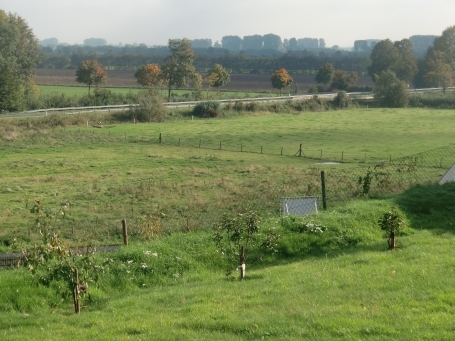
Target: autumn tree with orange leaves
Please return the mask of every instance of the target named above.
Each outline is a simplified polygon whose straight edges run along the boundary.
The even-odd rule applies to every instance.
[[[162,73],[160,67],[156,64],[151,63],[144,65],[139,68],[134,75],[137,80],[137,83],[141,85],[146,86],[150,89],[163,83],[162,77]]]
[[[280,97],[281,95],[281,89],[291,84],[292,84],[293,80],[288,73],[285,68],[280,68],[273,73],[271,77],[271,80],[273,88],[276,88],[280,90]]]
[[[90,94],[90,89],[92,85],[97,86],[104,84],[107,80],[107,73],[103,70],[102,66],[98,61],[94,60],[85,60],[81,62],[81,63],[76,72],[76,82],[87,84],[89,88],[89,92]]]

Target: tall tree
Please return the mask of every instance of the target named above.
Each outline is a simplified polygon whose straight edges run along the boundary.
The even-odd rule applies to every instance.
[[[259,35],[255,34],[257,35],[245,36],[243,37],[242,44],[242,49],[245,50],[261,50],[263,47],[263,36]]]
[[[442,51],[438,51],[430,48],[426,61],[426,72],[424,78],[429,86],[443,87],[443,93],[445,94],[447,87],[453,85],[453,76],[454,72],[451,66],[447,61]]]
[[[168,88],[168,102],[170,99],[172,88],[176,87],[179,88],[185,86],[190,79],[196,87],[200,84],[200,77],[196,72],[194,65],[193,65],[195,57],[194,51],[192,49],[190,39],[185,38],[181,39],[169,39],[168,44],[170,55],[166,57],[164,65],[162,67],[162,77]]]
[[[223,48],[234,51],[240,51],[242,47],[242,39],[238,36],[223,36],[221,42]]]
[[[417,60],[414,54],[412,43],[409,39],[402,39],[404,40],[394,42],[394,47],[398,50],[399,54],[399,58],[392,70],[396,73],[397,77],[402,80],[407,82],[411,81],[414,77],[418,70],[417,65]]]
[[[218,64],[214,64],[214,65],[206,77],[207,82],[211,87],[215,87],[218,90],[219,87],[224,85],[228,82],[230,81],[230,76],[228,72],[222,65]]]
[[[379,42],[374,46],[370,56],[371,64],[368,68],[368,72],[374,82],[377,75],[384,71],[390,70],[394,72],[397,77],[402,80],[407,82],[411,81],[418,70],[417,67],[417,61],[413,53],[412,44],[408,38],[394,43],[391,40],[387,39]]]
[[[89,89],[89,94],[90,92],[91,86],[98,86],[105,83],[107,80],[107,74],[103,69],[101,64],[96,60],[83,60],[79,66],[76,72],[76,81],[88,85]]]
[[[280,36],[273,34],[267,34],[263,36],[263,49],[268,49],[280,51],[284,51],[284,47]]]
[[[357,72],[353,72],[349,73],[347,71],[341,70],[335,70],[331,84],[331,88],[341,90],[347,90],[352,86],[354,86],[357,82],[359,77]]]
[[[434,50],[441,51],[444,55],[444,61],[452,66],[452,68],[455,68],[455,26],[451,26],[444,30],[441,36],[437,37],[434,41],[433,46]]]
[[[326,63],[320,67],[319,68],[317,73],[315,77],[315,79],[317,83],[321,83],[325,85],[331,83],[335,72],[335,70],[334,66],[330,63]]]
[[[292,84],[293,80],[288,73],[285,68],[280,68],[273,73],[271,77],[272,87],[275,88],[279,89],[280,93],[280,97],[281,96],[281,92],[282,88],[283,88],[291,84]]]
[[[39,62],[41,56],[37,39],[25,21],[25,20],[15,14],[7,13],[0,9],[0,110],[15,111],[24,109],[25,90],[33,85],[33,80],[35,69]]]
[[[293,38],[289,39],[288,51],[289,50],[297,50],[298,48],[298,43],[296,38]]]
[[[319,38],[319,48],[324,48],[326,47],[326,43],[324,38]]]
[[[141,85],[146,86],[151,89],[155,86],[159,86],[162,82],[162,74],[161,70],[157,64],[150,63],[140,67],[135,73],[134,75],[137,80],[137,83]]]
[[[428,85],[433,86],[439,86],[443,87],[444,94],[447,87],[453,84],[455,67],[455,26],[451,26],[444,30],[441,36],[437,37],[434,41],[433,46],[428,49],[425,56],[424,67],[424,75],[423,77]]]

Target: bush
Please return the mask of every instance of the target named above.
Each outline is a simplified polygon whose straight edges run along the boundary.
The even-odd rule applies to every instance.
[[[352,105],[352,101],[345,91],[339,91],[337,95],[333,101],[333,106],[336,108],[342,109],[343,108],[347,108],[351,106]]]
[[[257,112],[261,110],[262,108],[261,104],[257,102],[248,102],[245,106],[245,111],[253,112]]]
[[[308,93],[318,93],[319,91],[319,87],[316,85],[311,86],[308,90]]]
[[[233,109],[236,111],[243,111],[244,109],[244,102],[242,101],[236,101],[233,106]]]
[[[281,102],[274,102],[276,103],[267,104],[267,109],[268,111],[276,113],[281,112],[284,110],[283,103]]]
[[[164,106],[162,98],[153,93],[147,92],[140,94],[139,101],[139,106],[131,109],[130,111],[132,118],[136,119],[139,122],[160,122],[164,121],[166,114],[167,110],[166,106]]]
[[[388,70],[380,73],[379,76],[376,76],[375,83],[375,89],[374,98],[377,103],[381,106],[386,107],[391,107],[395,108],[406,107],[408,103],[408,98],[407,87],[405,83],[399,79],[393,71]]]
[[[219,114],[220,103],[216,101],[207,101],[197,104],[193,109],[193,115],[197,117],[217,117]]]

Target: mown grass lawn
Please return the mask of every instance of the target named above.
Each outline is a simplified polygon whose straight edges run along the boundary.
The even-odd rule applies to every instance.
[[[329,253],[273,262],[267,265],[258,265],[247,273],[247,279],[241,282],[223,277],[222,271],[203,271],[182,277],[169,284],[140,289],[129,288],[124,291],[113,291],[100,295],[78,316],[74,315],[70,302],[53,308],[45,305],[41,308],[34,307],[30,310],[0,312],[0,334],[3,340],[64,340],[75,337],[84,339],[109,340],[151,339],[158,340],[234,340],[243,339],[300,340],[304,339],[323,340],[452,340],[455,326],[453,320],[455,297],[452,289],[455,284],[453,233],[436,236],[430,232],[422,231],[400,239],[400,248],[392,252],[386,251],[386,243],[378,241],[370,246],[333,251]],[[33,288],[25,288],[28,281],[25,274],[2,271],[0,278],[4,285],[17,287],[17,292],[10,288],[2,297],[7,300],[8,295],[20,297],[23,290],[31,296]],[[154,249],[154,244],[142,245],[143,249]],[[17,281],[26,283],[17,286]],[[194,239],[189,235],[188,242]]]

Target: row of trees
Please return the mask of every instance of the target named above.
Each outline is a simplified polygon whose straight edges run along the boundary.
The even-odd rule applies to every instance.
[[[191,42],[193,49],[199,49],[200,51],[212,49],[224,49],[232,52],[261,50],[270,51],[276,51],[321,50],[326,48],[326,44],[324,38],[291,38],[282,40],[280,36],[271,33],[264,35],[253,35],[241,37],[233,35],[223,36],[221,42],[212,43],[212,39],[193,39]],[[85,39],[83,45],[69,46],[65,44],[59,44],[57,37],[41,40],[40,45],[50,51],[68,55],[68,52],[64,53],[64,50],[73,49],[77,49],[90,47],[93,48],[85,52],[92,52],[105,53],[109,51],[113,53],[154,54],[166,54],[167,50],[165,46],[154,46],[150,48],[145,44],[128,44],[108,45],[105,39],[99,38],[93,38]],[[413,45],[414,54],[418,57],[423,57],[429,46],[431,46],[436,36],[432,35],[414,35],[409,38]],[[373,48],[380,40],[378,39],[366,39],[364,40],[355,40],[352,50],[357,53],[364,54],[370,54]],[[339,45],[334,45],[330,49],[340,50]],[[154,53],[149,53],[152,49]]]
[[[185,38],[183,39],[170,39],[168,47],[171,53],[165,60],[161,68],[158,64],[150,63],[143,65],[137,70],[135,74],[138,84],[145,86],[152,89],[158,86],[165,86],[168,90],[168,99],[170,99],[172,89],[184,87],[189,83],[195,88],[199,88],[202,83],[202,76],[196,72],[194,65],[195,54],[191,47],[191,41]],[[103,84],[107,81],[107,76],[100,63],[96,60],[84,60],[80,64],[76,72],[76,81],[88,85],[90,94],[90,86],[98,86]],[[227,83],[230,79],[229,73],[220,64],[215,64],[209,73],[206,78],[208,84],[213,87],[218,88]]]
[[[413,53],[412,42],[408,39],[393,42],[388,39],[377,42],[370,55],[371,64],[366,69],[376,84],[376,91],[380,100],[392,89],[394,94],[406,93],[407,84],[412,80],[416,86],[430,86],[446,88],[453,84],[455,65],[455,25],[443,31],[442,35],[435,39],[433,45],[428,49],[424,59],[418,62]],[[34,71],[39,62],[41,56],[36,37],[23,19],[15,14],[8,14],[0,10],[0,110],[16,111],[24,108],[25,97],[36,91],[33,81]],[[188,82],[195,88],[200,88],[203,79],[196,71],[196,56],[189,39],[169,39],[168,54],[162,61],[161,68],[157,65],[151,66],[144,62],[142,71],[137,73],[138,81],[150,84],[150,80],[145,81],[146,77],[140,77],[141,72],[155,72],[157,81],[162,82],[168,90],[168,98],[172,89],[187,86]],[[312,70],[318,70],[316,81],[340,90],[349,87],[357,81],[358,75],[353,69],[359,66],[343,67],[328,63],[323,58],[311,56],[305,61],[312,60],[312,65],[306,65]],[[277,70],[272,77],[272,85],[280,90],[292,81],[285,69],[298,70],[306,69],[299,63],[302,59],[294,54],[286,54],[281,58],[260,59],[266,69]],[[78,81],[89,85],[89,92],[91,86],[101,84],[106,81],[106,74],[99,62],[94,59],[81,60],[76,76]],[[228,66],[224,63],[214,63],[206,79],[209,85],[217,88],[225,84],[229,79]],[[243,62],[242,66],[253,66],[256,59],[243,55],[236,55],[237,62]],[[382,102],[394,106],[402,105],[403,101]],[[217,59],[200,59],[206,63]],[[381,86],[387,86],[387,91],[381,91]],[[293,68],[286,68],[287,61]]]
[[[281,51],[289,50],[318,49],[324,49],[326,45],[324,38],[294,38],[282,40],[280,36],[273,34],[257,35],[244,36],[243,39],[238,36],[233,35],[227,36],[223,36],[221,40],[221,47],[231,51],[252,50],[257,50],[266,49]]]
[[[393,42],[388,39],[380,41],[373,49],[371,55],[371,64],[368,68],[368,72],[375,83],[376,92],[375,97],[380,104],[385,106],[400,107],[405,106],[407,102],[407,89],[411,80],[416,87],[442,87],[445,95],[446,88],[453,85],[453,81],[455,72],[455,25],[443,31],[441,36],[435,38],[432,46],[428,48],[423,60],[418,61],[413,53],[412,42],[408,39]]]
[[[354,71],[350,73],[344,70],[337,70],[331,63],[326,63],[318,69],[318,71],[315,77],[316,82],[326,85],[330,84],[330,90],[347,90],[356,84],[359,78],[358,73]]]
[[[279,57],[266,56],[232,55],[202,55],[197,53],[197,50],[193,49],[195,55],[194,66],[200,72],[206,72],[214,64],[221,64],[232,73],[263,73],[268,74],[281,67],[283,67],[293,73],[312,73],[325,63],[329,62],[339,69],[345,70],[350,72],[355,71],[360,74],[365,73],[370,61],[369,56],[346,56],[335,53],[331,55],[322,55],[306,54],[304,51],[292,53],[287,53]],[[115,70],[135,70],[142,65],[150,63],[162,64],[167,56],[152,56],[129,54],[123,55],[87,53],[75,53],[69,57],[60,55],[48,55],[45,60],[41,63],[40,67],[45,68],[53,68],[57,69],[68,68],[76,69],[83,60],[91,59],[95,59],[104,65],[106,69]]]
[[[169,40],[169,47],[171,54],[165,60],[161,67],[157,64],[151,63],[143,65],[134,73],[138,84],[148,87],[151,90],[159,86],[165,86],[168,91],[168,100],[170,100],[172,89],[184,87],[189,83],[196,89],[200,88],[203,80],[201,75],[197,73],[193,64],[195,56],[191,46],[191,41],[185,38],[183,39],[173,39]],[[98,86],[106,82],[107,76],[100,63],[95,60],[84,60],[80,65],[76,72],[76,81],[88,85],[90,91],[91,86]],[[229,82],[230,78],[229,72],[220,64],[215,64],[208,73],[205,79],[208,85],[217,89]],[[291,84],[293,80],[284,68],[280,68],[273,73],[271,77],[272,86],[280,90],[280,95],[282,89]]]

